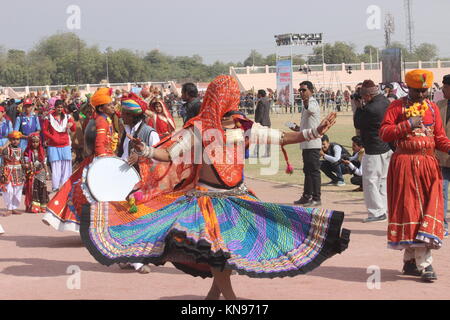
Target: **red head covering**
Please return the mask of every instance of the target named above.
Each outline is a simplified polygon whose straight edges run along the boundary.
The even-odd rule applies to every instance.
[[[31,162],[32,161],[33,153],[32,144],[33,140],[37,140],[39,141],[38,152],[38,159],[41,163],[45,161],[45,153],[39,133],[33,133],[29,135],[27,148],[25,149],[24,156],[29,158]]]
[[[222,141],[226,142],[225,132],[222,127],[222,119],[224,115],[230,112],[239,110],[240,94],[239,85],[234,77],[223,75],[217,77],[209,84],[201,106],[199,115],[191,119],[186,123],[185,128],[193,125],[199,129],[202,134],[206,131],[212,129],[219,130],[222,136]],[[223,145],[223,153],[227,158],[231,157],[234,159],[227,159],[227,161],[221,161],[212,163],[222,181],[228,186],[234,186],[242,180],[243,165],[243,161],[238,161],[238,157],[244,154],[239,155],[237,149],[233,148],[235,152],[230,152],[226,150],[227,146]],[[208,155],[211,160],[215,158],[213,147],[207,149]],[[203,144],[205,149],[209,143],[204,141]]]
[[[174,120],[166,105],[162,99],[154,98],[150,103],[149,110],[151,110],[155,115],[154,124],[156,121],[156,115],[157,117],[156,110],[156,104],[159,103],[162,107],[164,116],[166,117],[167,121],[174,131],[176,128]]]
[[[142,193],[144,196],[140,202],[145,202],[161,194],[177,192],[184,192],[195,187],[199,177],[199,170],[200,166],[192,163],[174,163],[176,162],[154,164],[147,160],[140,163],[142,183]],[[198,116],[190,120],[185,124],[184,128],[189,129],[195,126],[203,133],[209,129],[218,129],[225,138],[225,133],[222,128],[221,121],[222,117],[228,112],[238,110],[240,99],[239,87],[235,79],[229,76],[219,76],[210,83]],[[229,186],[233,186],[242,180],[243,165],[236,162],[232,162],[228,164],[221,163],[213,163],[215,169],[224,183]],[[157,148],[168,149],[175,143],[182,134],[183,131],[173,133],[169,136],[163,139],[157,146]],[[236,159],[238,151],[226,153],[227,155]],[[211,160],[215,158],[209,152],[208,154]],[[227,148],[224,144],[223,148]]]

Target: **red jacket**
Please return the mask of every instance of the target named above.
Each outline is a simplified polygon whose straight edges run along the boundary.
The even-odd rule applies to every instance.
[[[48,146],[57,147],[63,147],[70,146],[70,140],[68,132],[59,132],[55,130],[51,124],[49,117],[44,120],[42,131],[44,135],[45,140]],[[68,126],[70,122],[72,125],[70,129],[74,133],[76,129],[75,124],[71,116],[68,121]],[[66,117],[69,115],[65,115]]]
[[[95,119],[96,125],[95,155],[96,157],[101,156],[110,156],[114,155],[113,140],[114,131],[112,123],[108,122],[106,117],[102,115],[98,115]]]

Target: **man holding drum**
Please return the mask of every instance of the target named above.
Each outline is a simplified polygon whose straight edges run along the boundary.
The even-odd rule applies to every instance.
[[[43,218],[43,222],[51,226],[60,231],[68,231],[79,232],[80,219],[82,206],[88,202],[83,192],[80,181],[82,177],[84,168],[92,162],[95,157],[114,156],[118,145],[118,134],[114,129],[111,117],[113,116],[115,112],[111,96],[111,89],[107,88],[99,88],[91,98],[90,102],[96,111],[93,118],[89,122],[86,128],[85,135],[85,144],[87,155],[85,159],[71,177],[67,180],[49,203],[47,207],[47,211]]]

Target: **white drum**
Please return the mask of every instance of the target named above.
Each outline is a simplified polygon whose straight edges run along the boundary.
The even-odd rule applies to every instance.
[[[134,167],[130,166],[125,160],[115,157],[101,157],[95,159],[85,170],[83,177],[84,182],[87,187],[90,194],[97,202],[118,201],[125,201],[127,196],[132,192],[136,184],[141,180],[140,176]]]

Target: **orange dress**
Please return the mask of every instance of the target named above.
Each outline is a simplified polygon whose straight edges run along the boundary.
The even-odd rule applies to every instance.
[[[84,168],[88,166],[93,161],[94,157],[105,156],[113,156],[116,148],[118,139],[113,127],[112,121],[105,115],[98,115],[95,119],[96,129],[96,134],[94,150],[94,154],[88,157],[81,163],[79,167],[68,180],[60,189],[50,201],[47,207],[47,211],[43,218],[44,223],[50,225],[60,231],[70,231],[79,232],[80,219],[81,215],[81,211],[84,204],[88,203],[81,188],[81,180]]]
[[[385,117],[380,129],[380,138],[386,142],[393,142],[396,148],[391,160],[388,173],[387,189],[389,218],[388,231],[388,244],[390,248],[399,250],[411,247],[421,247],[425,246],[436,250],[441,246],[444,232],[443,218],[443,200],[441,171],[435,155],[435,149],[448,153],[450,149],[450,142],[445,133],[438,107],[433,102],[425,100],[429,107],[423,118],[423,127],[412,130],[410,123],[405,114],[407,99],[393,101],[386,112]]]

